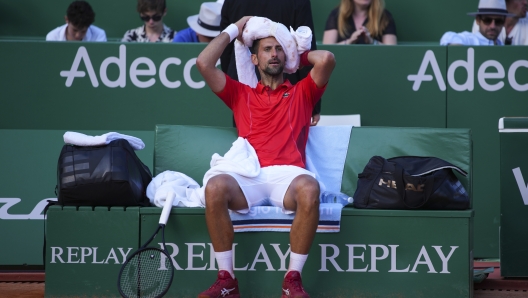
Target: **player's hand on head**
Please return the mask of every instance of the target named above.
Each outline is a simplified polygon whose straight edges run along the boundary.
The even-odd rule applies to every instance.
[[[238,21],[237,21],[235,25],[238,27],[239,33],[238,37],[236,38],[239,39],[240,41],[242,40],[242,36],[243,30],[247,22],[252,16],[244,16]]]

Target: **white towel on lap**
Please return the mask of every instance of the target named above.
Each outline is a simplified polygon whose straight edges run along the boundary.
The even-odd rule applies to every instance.
[[[76,132],[67,131],[63,136],[65,143],[80,146],[99,146],[103,145],[108,144],[112,141],[118,139],[124,139],[129,142],[133,149],[138,150],[144,149],[145,145],[143,141],[139,138],[115,132],[111,132],[98,136],[92,136]]]
[[[204,188],[210,178],[216,175],[224,173],[231,172],[248,177],[255,177],[259,175],[260,171],[260,164],[255,150],[247,140],[239,136],[236,141],[232,143],[232,146],[229,150],[223,157],[216,153],[212,157],[210,165],[212,167],[204,174],[203,184]]]
[[[232,145],[229,151],[223,157],[216,153],[213,154],[210,164],[211,168],[205,173],[202,188],[198,183],[188,176],[182,173],[171,171],[165,171],[154,177],[147,187],[147,196],[153,204],[159,207],[163,207],[165,201],[169,190],[173,191],[175,195],[173,206],[182,207],[205,207],[205,187],[209,179],[216,175],[231,172],[250,177],[255,177],[259,175],[260,171],[260,165],[258,158],[254,149],[246,139],[239,137]]]
[[[306,26],[301,26],[295,31],[291,27],[289,31],[283,24],[271,21],[270,19],[261,17],[251,17],[246,24],[242,35],[243,43],[238,40],[235,41],[235,51],[236,65],[239,81],[253,88],[258,84],[253,64],[251,61],[251,53],[249,49],[253,44],[254,40],[270,37],[275,37],[285,51],[286,57],[284,73],[295,73],[299,67],[300,59],[300,54],[311,49],[312,34],[311,29]]]

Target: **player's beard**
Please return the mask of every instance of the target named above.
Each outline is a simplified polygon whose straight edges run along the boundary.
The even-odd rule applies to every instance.
[[[275,77],[282,74],[284,69],[284,65],[281,60],[277,59],[273,59],[268,62],[268,64],[264,70],[264,73],[268,74],[270,76]],[[273,62],[277,62],[279,63],[279,67],[270,67],[270,63],[272,63]]]

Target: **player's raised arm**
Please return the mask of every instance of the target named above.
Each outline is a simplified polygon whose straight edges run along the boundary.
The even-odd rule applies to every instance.
[[[313,67],[310,73],[312,78],[316,84],[319,88],[323,87],[327,83],[334,68],[336,63],[334,55],[331,52],[324,50],[309,51],[307,58],[309,63],[313,65]]]
[[[216,63],[229,43],[235,38],[240,37],[244,26],[251,17],[247,16],[242,18],[235,24],[229,26],[219,35],[209,43],[206,47],[199,55],[196,62],[198,69],[213,92],[217,93],[223,90],[226,84],[225,75],[221,70],[216,67]]]

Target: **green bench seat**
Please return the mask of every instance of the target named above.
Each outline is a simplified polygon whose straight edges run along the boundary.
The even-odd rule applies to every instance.
[[[302,275],[305,287],[312,297],[473,297],[472,240],[473,210],[446,211],[366,210],[345,207],[342,212],[340,233],[317,233]],[[126,252],[135,241],[134,249],[146,240],[157,226],[161,209],[153,207],[85,211],[58,207],[52,207],[48,214],[48,238],[46,268],[46,297],[73,296],[118,296],[116,287],[117,277],[122,261],[121,251]],[[352,128],[341,188],[344,193],[353,194],[357,183],[357,176],[372,155],[388,157],[403,155],[436,156],[457,165],[469,173],[468,177],[459,177],[471,197],[471,133],[469,129],[370,127]],[[215,280],[217,269],[204,218],[204,208],[173,208],[166,228],[166,241],[176,267],[175,278],[166,297],[195,297]],[[238,135],[233,128],[160,125],[156,127],[153,174],[156,175],[166,170],[182,172],[201,183],[213,153],[225,154]],[[243,297],[279,297],[282,279],[288,266],[289,234],[273,232],[235,233],[235,270]],[[57,233],[58,226],[75,226],[81,212],[88,223],[68,233]],[[130,228],[126,243],[121,237],[98,239],[103,234],[118,234]],[[123,224],[123,214],[129,214],[128,222]],[[107,228],[119,220],[120,227]],[[57,258],[62,249],[62,262]],[[113,212],[121,216],[114,219]]]

